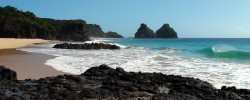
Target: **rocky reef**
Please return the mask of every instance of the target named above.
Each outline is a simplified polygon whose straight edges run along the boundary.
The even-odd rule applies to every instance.
[[[53,48],[69,49],[109,49],[113,50],[116,49],[120,49],[120,47],[115,45],[106,44],[102,43],[92,43],[78,44],[64,43],[60,44],[56,44]]]
[[[227,87],[223,86],[220,90],[213,87],[210,83],[197,79],[178,76],[172,75],[166,75],[159,73],[151,73],[131,72],[127,72],[123,69],[119,67],[115,69],[111,68],[106,65],[101,65],[97,67],[93,67],[89,69],[81,75],[61,75],[53,77],[42,78],[38,80],[32,80],[28,79],[24,80],[15,80],[15,78],[0,81],[0,99],[3,100],[7,99],[10,100],[28,100],[26,99],[39,100],[41,99],[46,100],[54,99],[61,100],[74,100],[97,99],[115,100],[120,99],[133,99],[133,100],[137,99],[144,100],[142,99],[163,100],[250,100],[250,90],[244,89],[236,89],[236,87]],[[5,76],[1,76],[0,79],[5,78]],[[4,71],[0,71],[1,74]]]
[[[156,38],[156,34],[153,32],[154,31],[149,28],[149,26],[148,28],[146,24],[141,24],[140,28],[139,28],[135,34],[135,38]]]
[[[156,31],[156,34],[157,38],[178,38],[177,34],[174,29],[169,26],[169,24],[164,24],[161,28]]]
[[[95,24],[88,24],[83,20],[58,20],[47,18],[40,18],[31,12],[28,11],[26,12],[21,11],[16,8],[9,6],[5,6],[7,7],[0,7],[0,37],[3,38],[38,38],[52,40],[74,41],[86,41],[91,39],[88,37],[98,37],[109,38],[110,35],[106,35],[102,30],[100,26]],[[112,38],[116,38],[117,35],[112,35]]]

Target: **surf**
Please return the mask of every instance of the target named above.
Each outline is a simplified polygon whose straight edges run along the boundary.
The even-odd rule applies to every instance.
[[[236,59],[250,59],[250,52],[248,51],[240,50],[232,46],[228,45],[214,45],[214,46],[201,50],[201,53],[205,54],[205,55],[210,57],[221,58]]]

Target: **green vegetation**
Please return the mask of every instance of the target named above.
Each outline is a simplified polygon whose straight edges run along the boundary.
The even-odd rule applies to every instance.
[[[37,19],[37,18],[32,12],[26,11],[28,12],[23,12],[16,9],[16,8],[9,6],[5,6],[7,7],[2,7],[0,8],[0,12],[1,18],[0,16],[0,21],[6,20],[10,21],[14,21],[24,23],[30,23],[36,25],[34,24],[38,24]]]
[[[38,17],[33,13],[29,11],[23,12],[25,11],[21,11],[14,7],[8,6],[4,7],[0,7],[0,28],[1,34],[0,32],[0,37],[5,38],[32,38],[53,39],[65,40],[74,41],[84,41],[89,40],[89,36],[94,37],[106,37],[105,33],[104,33],[99,25],[93,24],[87,24],[86,21],[78,19],[79,20],[58,20],[47,18],[40,18]]]

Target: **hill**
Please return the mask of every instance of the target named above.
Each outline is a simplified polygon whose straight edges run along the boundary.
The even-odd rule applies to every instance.
[[[38,17],[33,13],[29,11],[24,12],[17,9],[17,8],[9,6],[5,6],[7,7],[0,7],[0,38],[37,38],[53,40],[74,41],[85,41],[90,40],[90,37],[96,37],[109,38],[109,36],[112,36],[112,38],[118,38],[113,36],[117,36],[116,34],[112,35],[109,34],[111,33],[104,33],[99,25],[93,24],[87,24],[86,21],[82,20],[57,20],[49,18],[40,18]]]

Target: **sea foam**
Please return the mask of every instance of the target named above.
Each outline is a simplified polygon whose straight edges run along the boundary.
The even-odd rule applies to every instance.
[[[31,52],[43,53],[56,56],[56,58],[48,60],[46,64],[51,66],[58,70],[69,73],[74,74],[80,74],[86,71],[89,67],[97,66],[102,64],[106,64],[113,68],[117,67],[121,67],[128,71],[132,71],[139,72],[137,71],[148,72],[160,72],[166,74],[182,75],[182,76],[198,78],[211,83],[216,87],[219,88],[224,85],[229,86],[236,86],[239,88],[246,88],[250,89],[250,81],[247,76],[250,76],[250,66],[247,64],[243,64],[230,62],[226,62],[216,61],[205,58],[200,58],[183,56],[177,54],[182,50],[173,48],[167,48],[158,50],[154,50],[144,47],[135,47],[123,48],[120,50],[78,50],[58,49],[52,48],[54,44],[37,44],[26,48],[21,48],[20,50]]]

